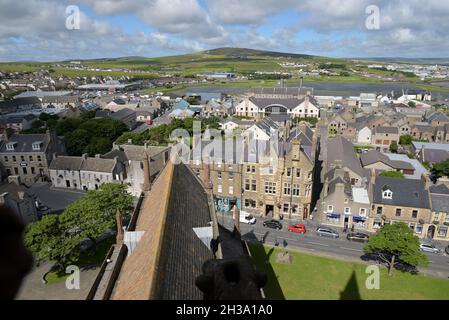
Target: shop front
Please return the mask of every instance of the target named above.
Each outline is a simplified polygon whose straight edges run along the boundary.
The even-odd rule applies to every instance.
[[[223,197],[215,196],[214,198],[215,210],[218,212],[231,212],[233,209],[234,205],[237,205],[238,208],[241,209],[241,203],[240,199],[233,197],[235,198],[227,197]]]

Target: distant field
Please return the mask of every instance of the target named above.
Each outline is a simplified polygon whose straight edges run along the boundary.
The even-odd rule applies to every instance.
[[[256,244],[251,244],[250,249],[257,266],[267,272],[268,278],[268,284],[264,289],[268,299],[309,300],[315,299],[324,300],[338,300],[342,299],[353,300],[361,299],[366,300],[417,300],[421,299],[444,300],[449,300],[449,280],[428,277],[420,275],[413,275],[396,271],[390,278],[386,269],[381,267],[380,290],[368,290],[365,286],[366,277],[365,270],[367,265],[305,254],[288,250],[293,257],[293,263],[289,265],[276,263],[276,255],[282,249],[272,249]],[[269,264],[264,263],[269,253]]]
[[[53,68],[52,75],[58,77],[62,76],[69,77],[81,77],[104,76],[109,76],[113,78],[119,78],[124,76],[151,79],[157,78],[157,75],[150,73],[129,72],[111,71],[101,71],[79,70],[73,69],[57,68]]]

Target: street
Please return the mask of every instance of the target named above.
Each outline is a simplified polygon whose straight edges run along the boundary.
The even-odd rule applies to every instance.
[[[309,223],[305,223],[307,230],[306,234],[298,234],[287,231],[289,225],[297,222],[284,220],[280,221],[283,226],[282,230],[276,230],[264,227],[262,224],[265,219],[257,217],[256,225],[240,224],[242,238],[249,241],[260,241],[265,238],[264,244],[274,245],[277,240],[279,247],[283,247],[284,239],[287,244],[287,249],[289,248],[318,253],[349,259],[364,261],[360,258],[364,255],[363,250],[364,243],[348,241],[345,236],[340,231],[340,238],[334,239],[317,236],[315,232],[316,226]],[[419,270],[425,274],[447,278],[449,277],[449,257],[444,253],[439,254],[425,253],[429,259],[429,266]],[[218,222],[229,230],[233,230],[233,222],[231,213],[226,214],[217,213]]]

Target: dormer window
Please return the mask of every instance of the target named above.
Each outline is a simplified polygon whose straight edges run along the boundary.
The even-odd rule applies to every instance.
[[[9,151],[14,151],[16,146],[17,146],[17,142],[11,142],[6,144],[6,149]]]
[[[382,194],[383,199],[392,199],[392,194],[393,194],[391,190],[388,189],[383,191],[383,196]]]
[[[41,148],[43,144],[42,142],[34,142],[32,145],[32,147],[33,151],[37,151],[41,150]]]

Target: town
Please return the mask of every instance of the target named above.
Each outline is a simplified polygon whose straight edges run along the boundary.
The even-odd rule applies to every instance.
[[[0,221],[4,250],[0,250],[0,300],[165,300],[184,301],[173,309],[178,315],[272,315],[280,310],[267,302],[275,300],[449,300],[449,61],[444,55],[445,47],[434,49],[432,39],[443,35],[429,24],[444,21],[425,12],[417,30],[397,24],[410,17],[391,15],[403,6],[393,2],[380,8],[366,3],[328,3],[329,11],[319,1],[278,8],[274,2],[251,13],[247,1],[220,4],[197,1],[149,1],[146,5],[105,1],[68,6],[41,1],[51,7],[43,10],[35,29],[18,30],[6,16],[21,16],[10,4],[0,2],[12,31],[5,40],[0,32]],[[188,303],[193,300],[238,302],[214,306]],[[285,25],[294,15],[302,23]],[[40,20],[56,17],[52,27]],[[38,42],[21,33],[37,35]],[[263,304],[241,304],[253,300]],[[421,12],[414,3],[411,10]],[[28,41],[32,49],[23,50]],[[175,18],[164,15],[175,12]]]

